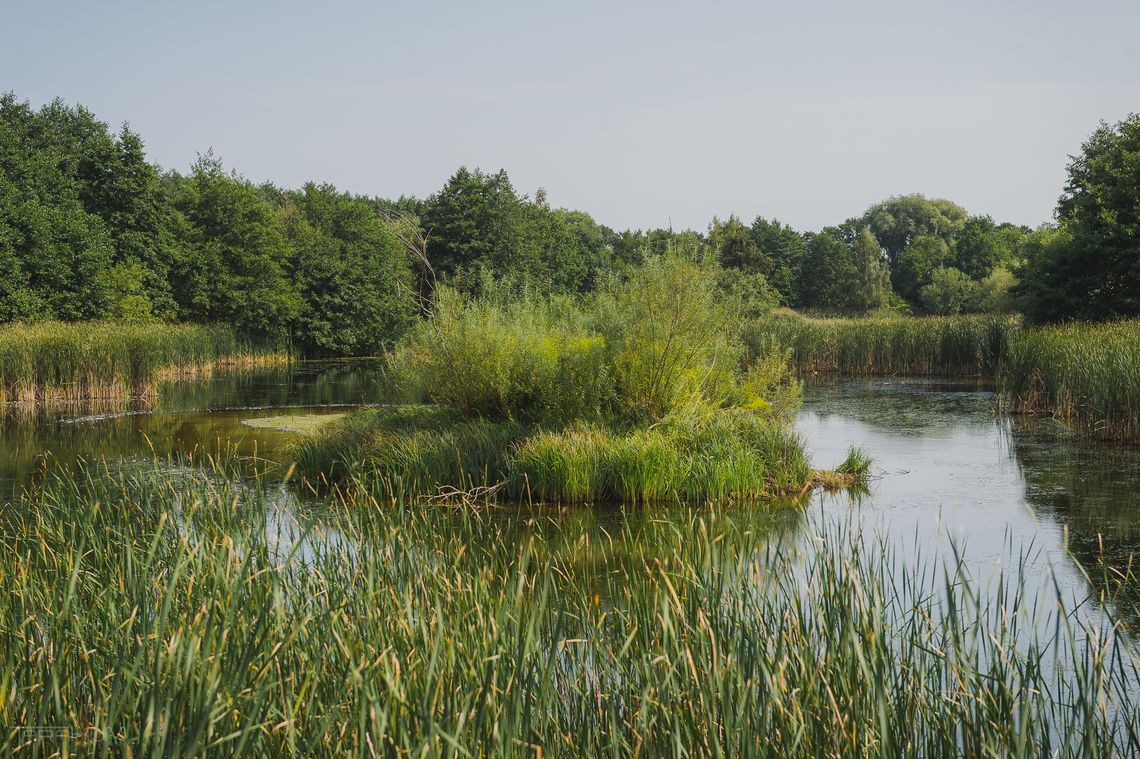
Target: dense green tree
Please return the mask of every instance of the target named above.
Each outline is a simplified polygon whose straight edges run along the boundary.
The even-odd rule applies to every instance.
[[[784,225],[774,219],[770,220],[757,216],[751,227],[751,237],[771,262],[771,270],[768,277],[771,284],[779,294],[781,305],[798,306],[800,274],[805,254],[804,236],[788,225]]]
[[[460,168],[443,189],[424,203],[422,210],[423,225],[427,232],[429,261],[440,275],[466,275],[469,281],[479,282],[480,270],[558,291],[583,290],[596,280],[598,271],[609,263],[610,254],[603,230],[585,214],[550,208],[543,190],[533,203],[517,195],[505,171],[491,174]]]
[[[930,282],[921,289],[921,297],[926,311],[932,314],[943,315],[954,315],[959,313],[977,298],[977,284],[964,273],[953,267],[940,267],[932,273]]]
[[[608,230],[596,222],[590,215],[580,211],[558,209],[550,212],[559,218],[573,236],[574,244],[577,250],[576,254],[584,263],[584,277],[577,280],[576,284],[572,286],[568,278],[562,277],[567,281],[566,288],[587,291],[595,288],[602,273],[612,266],[612,250],[608,242]]]
[[[930,282],[931,276],[936,269],[947,264],[949,260],[949,247],[941,238],[930,235],[922,235],[913,239],[903,250],[897,258],[892,275],[892,280],[895,291],[914,308],[921,307],[921,288]]]
[[[773,261],[761,248],[753,236],[749,227],[744,225],[735,215],[730,215],[727,220],[714,219],[709,228],[708,239],[720,264],[726,268],[737,269],[749,274],[758,273],[766,276],[771,274],[773,269]]]
[[[852,297],[852,285],[858,274],[850,246],[841,237],[841,233],[835,228],[826,228],[820,232],[807,236],[800,289],[803,307],[832,311],[848,311],[859,310]]]
[[[1008,267],[999,264],[993,268],[989,274],[977,283],[977,287],[973,303],[969,304],[969,310],[990,313],[1007,313],[1011,311],[1014,303],[1011,292],[1017,282],[1016,277]]]
[[[1114,126],[1102,124],[1083,145],[1081,154],[1073,158],[1068,167],[1068,181],[1057,208],[1060,230],[1042,236],[1030,246],[1032,253],[1019,273],[1020,281],[1016,291],[1029,317],[1038,321],[1054,321],[1077,318],[1099,320],[1140,315],[1140,115],[1131,115]]]
[[[36,112],[9,93],[0,97],[0,295],[0,318],[7,320],[51,318],[74,320],[103,316],[108,304],[98,276],[113,261],[113,245],[103,220],[83,207],[84,177],[99,172],[95,166],[103,151],[97,148],[85,153],[82,141],[114,147],[103,126],[82,109],[69,109],[58,100]]]
[[[220,162],[211,152],[199,158],[174,201],[181,218],[178,222],[180,257],[172,273],[179,285],[176,291],[182,318],[204,322],[225,321],[250,334],[278,339],[287,337],[289,325],[298,317],[302,304],[296,285],[287,279],[286,270],[291,251],[275,208],[252,184],[235,175],[224,172]]]
[[[758,272],[748,272],[737,269],[719,269],[718,285],[721,290],[732,302],[742,318],[755,318],[768,313],[780,305],[780,295],[770,284],[765,276]]]
[[[298,287],[302,305],[291,330],[295,343],[308,354],[341,355],[365,355],[378,353],[400,336],[409,324],[415,309],[410,265],[403,249],[369,200],[339,193],[332,186],[309,183],[299,192],[283,193],[281,215],[294,252],[289,272]]]
[[[105,295],[107,302],[106,316],[112,319],[128,322],[151,322],[157,320],[153,311],[153,303],[147,292],[148,282],[152,279],[150,271],[140,263],[120,263],[110,266],[99,273],[99,284]]]
[[[930,199],[918,194],[893,197],[869,208],[860,219],[861,224],[868,227],[885,250],[889,266],[893,271],[900,254],[915,238],[925,235],[937,237],[949,244],[957,233],[964,227],[967,217],[966,211],[958,205],[943,199]]]
[[[1010,224],[999,227],[989,216],[971,216],[954,239],[951,256],[952,265],[973,279],[978,280],[982,279],[996,266],[1014,262],[1019,229]]]
[[[594,264],[591,252],[584,247],[582,239],[570,224],[564,212],[550,210],[544,203],[538,204],[524,204],[523,249],[536,252],[536,261],[528,270],[531,280],[558,291],[579,291],[591,278],[591,270]]]
[[[869,229],[864,227],[857,236],[852,246],[856,276],[852,284],[852,290],[849,303],[853,310],[864,312],[878,308],[887,304],[892,293],[889,273],[883,258],[883,249]]]
[[[433,266],[439,274],[454,274],[462,270],[485,269],[502,274],[513,272],[536,276],[539,262],[529,247],[525,228],[527,220],[523,202],[516,193],[505,171],[489,174],[462,167],[450,178],[441,191],[426,201],[423,212],[423,223],[429,234],[429,256]]]

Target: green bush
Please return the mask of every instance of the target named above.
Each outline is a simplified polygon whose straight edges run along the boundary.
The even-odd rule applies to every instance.
[[[388,360],[388,373],[405,400],[430,401],[453,409],[462,415],[563,425],[577,419],[602,419],[645,425],[686,409],[752,403],[757,410],[771,401],[760,394],[772,393],[781,409],[796,397],[786,369],[781,373],[778,359],[747,379],[740,376],[741,351],[731,307],[717,288],[717,272],[673,257],[652,260],[622,283],[609,285],[593,298],[538,298],[527,293],[486,287],[479,297],[467,300],[451,289],[439,289],[431,318],[420,324],[396,349]]]

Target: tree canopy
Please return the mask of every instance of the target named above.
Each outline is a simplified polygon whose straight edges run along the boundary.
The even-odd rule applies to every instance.
[[[492,277],[542,292],[583,293],[629,278],[658,256],[669,255],[721,269],[716,278],[726,297],[743,305],[742,314],[756,314],[780,305],[832,313],[862,313],[886,307],[921,313],[1023,309],[1033,320],[1103,319],[1140,314],[1140,117],[1132,116],[1115,126],[1101,125],[1069,165],[1069,178],[1057,208],[1058,224],[1029,229],[968,213],[954,202],[915,194],[894,196],[871,206],[863,214],[816,232],[801,232],[772,218],[715,217],[705,231],[662,229],[614,231],[581,211],[554,207],[541,187],[531,198],[517,191],[506,172],[460,168],[429,198],[353,196],[327,184],[308,182],[299,190],[252,184],[207,150],[185,173],[161,169],[147,160],[143,139],[126,124],[115,132],[84,108],[56,100],[36,110],[10,93],[0,96],[0,322],[38,319],[227,322],[253,337],[290,342],[305,353],[332,355],[374,353],[395,342],[419,313],[430,314],[432,293],[440,283],[476,292]]]
[[[1102,124],[1083,145],[1081,154],[1072,158],[1068,166],[1068,180],[1057,206],[1058,230],[1042,232],[1031,247],[1026,265],[1019,272],[1021,281],[1016,291],[1028,316],[1037,321],[1058,321],[1072,319],[1102,320],[1140,315],[1140,115],[1134,114],[1113,126]]]

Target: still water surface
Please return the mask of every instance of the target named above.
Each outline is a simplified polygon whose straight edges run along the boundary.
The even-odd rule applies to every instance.
[[[1093,567],[1101,557],[1111,566],[1123,567],[1140,544],[1140,448],[1076,442],[1061,426],[1045,419],[998,417],[993,388],[983,383],[881,378],[808,381],[798,424],[817,467],[830,468],[841,462],[849,444],[862,445],[876,461],[876,477],[865,496],[818,494],[801,509],[740,508],[739,517],[760,528],[810,544],[821,524],[840,522],[872,539],[887,539],[903,557],[945,555],[954,546],[964,551],[975,574],[985,579],[1025,554],[1044,588],[1056,577],[1064,592],[1078,598],[1096,588],[1098,572],[1082,573],[1077,563]],[[121,409],[105,413],[52,414],[32,421],[8,419],[0,422],[0,498],[10,495],[54,462],[106,459],[125,462],[169,455],[201,454],[230,450],[252,461],[279,460],[291,434],[245,426],[243,420],[294,413],[336,413],[381,400],[375,364],[361,363],[306,363],[289,368],[228,375],[167,385],[154,408]],[[568,531],[604,529],[616,521],[666,517],[668,511],[636,514],[621,509],[562,515]],[[295,495],[284,494],[267,517],[269,528],[291,521]],[[1130,625],[1139,621],[1137,598],[1126,597],[1117,611]]]

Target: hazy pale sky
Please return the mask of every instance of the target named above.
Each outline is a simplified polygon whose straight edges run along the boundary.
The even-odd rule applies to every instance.
[[[975,213],[1032,225],[1051,219],[1068,158],[1102,119],[1113,122],[1140,108],[1140,2],[1134,0],[942,2],[571,2],[157,2],[3,0],[0,87],[38,105],[57,96],[85,105],[114,127],[125,121],[142,134],[152,161],[184,171],[209,146],[243,176],[295,187],[308,180],[327,181],[349,191],[385,196],[432,194],[460,165],[507,170],[520,193],[545,187],[552,205],[585,210],[612,227],[704,227],[714,215],[773,216],[804,230],[839,222],[886,196],[915,192],[951,198]]]

